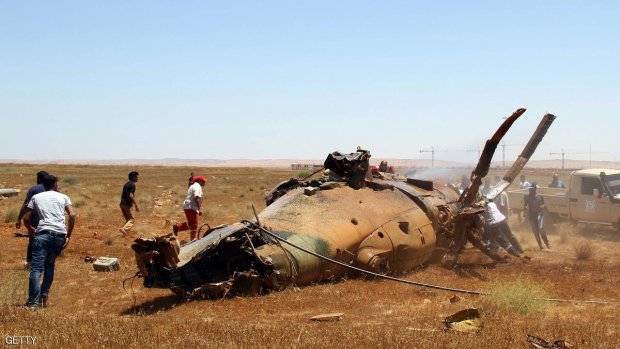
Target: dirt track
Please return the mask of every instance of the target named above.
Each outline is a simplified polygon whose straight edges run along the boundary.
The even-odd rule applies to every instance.
[[[620,341],[620,328],[616,319],[620,305],[549,304],[543,312],[526,314],[500,309],[486,297],[458,295],[462,301],[452,304],[447,300],[451,293],[427,290],[386,281],[353,280],[289,290],[260,297],[186,302],[165,290],[142,289],[139,279],[124,292],[121,282],[136,272],[129,245],[134,237],[121,237],[117,231],[122,223],[117,201],[129,167],[57,166],[44,169],[63,177],[75,176],[77,183],[61,183],[62,189],[77,205],[78,220],[74,241],[57,262],[57,273],[48,308],[31,313],[19,307],[26,299],[28,273],[22,269],[27,239],[13,237],[15,229],[12,223],[1,224],[0,231],[3,240],[0,267],[0,335],[36,335],[38,345],[45,347],[162,347],[167,345],[194,347],[329,347],[486,348],[525,347],[525,334],[533,334],[549,339],[564,339],[581,348],[615,348]],[[455,272],[435,265],[404,275],[410,279],[462,288],[488,290],[494,283],[523,278],[542,285],[550,296],[563,298],[620,300],[620,235],[609,228],[560,225],[551,238],[552,252],[538,252],[532,234],[519,227],[514,216],[511,223],[531,258],[529,262],[514,261],[509,266],[495,267],[476,251],[467,251],[464,267]],[[251,202],[261,208],[264,191],[295,173],[257,169],[192,169],[197,173],[206,173],[209,180],[205,189],[207,210],[205,219],[214,225],[251,217]],[[142,210],[137,216],[136,234],[161,232],[166,220],[181,219],[181,203],[186,189],[185,180],[191,169],[151,167],[142,169],[137,194]],[[478,334],[460,334],[441,331],[441,318],[466,307],[479,307],[486,327]],[[0,186],[27,188],[39,168],[18,165],[0,173]],[[122,270],[111,273],[96,273],[82,258],[87,255],[109,255],[121,258]],[[597,248],[592,260],[577,261],[572,247],[582,239],[587,239]],[[308,320],[313,314],[345,312],[344,320],[332,323],[313,323]],[[24,196],[0,201],[0,219],[21,202]]]

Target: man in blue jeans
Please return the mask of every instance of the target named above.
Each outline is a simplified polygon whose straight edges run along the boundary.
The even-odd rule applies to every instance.
[[[40,305],[45,306],[54,276],[55,259],[68,244],[75,224],[75,216],[70,199],[67,195],[57,192],[58,180],[54,175],[47,175],[43,180],[45,191],[33,196],[27,206],[25,223],[30,233],[33,229],[29,225],[29,216],[33,211],[37,213],[40,219],[38,225],[34,231],[34,238],[29,285],[29,297],[25,307],[33,310]],[[69,215],[68,229],[65,225],[65,212]],[[43,272],[43,283],[40,279]]]
[[[544,228],[544,211],[545,205],[543,197],[537,194],[537,186],[534,181],[529,188],[529,194],[524,197],[524,212],[527,212],[531,228],[534,234],[539,247],[542,252],[543,246],[542,241],[546,245],[547,249],[551,249],[546,232]]]
[[[42,183],[44,177],[48,175],[48,173],[44,171],[39,171],[37,174],[37,184],[29,188],[25,199],[20,211],[15,225],[17,230],[21,228],[21,222],[26,213],[27,206],[30,201],[34,195],[41,193],[45,191],[45,189]],[[30,265],[32,257],[32,251],[34,240],[34,230],[38,226],[39,218],[37,214],[33,211],[30,216],[29,220],[30,226],[33,229],[29,230],[29,240],[27,249],[26,260],[26,267],[30,269]]]

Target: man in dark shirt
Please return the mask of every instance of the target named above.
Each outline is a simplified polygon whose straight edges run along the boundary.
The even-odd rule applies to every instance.
[[[541,237],[548,249],[550,249],[550,244],[548,240],[546,232],[544,228],[544,201],[543,197],[537,194],[537,188],[536,183],[531,183],[529,190],[529,194],[524,197],[524,212],[527,212],[527,216],[529,220],[531,228],[539,246],[540,250],[543,250],[543,245],[541,242]]]
[[[30,201],[34,195],[41,193],[45,191],[43,184],[43,179],[49,174],[45,171],[39,171],[37,174],[37,184],[29,188],[25,199],[20,211],[15,225],[17,230],[21,228],[22,220],[27,211],[27,206]],[[40,219],[36,212],[32,212],[30,216],[29,221],[31,229],[29,229],[29,241],[27,249],[26,262],[26,267],[30,266],[32,258],[32,252],[34,240],[34,231],[37,227]],[[23,223],[28,227],[28,224]]]
[[[135,207],[136,212],[140,212],[135,198],[135,193],[136,187],[135,183],[138,181],[139,173],[135,171],[131,171],[128,175],[129,180],[123,187],[120,204],[120,208],[123,215],[126,221],[123,227],[118,230],[124,235],[126,235],[134,225],[135,220],[131,212],[131,206]]]

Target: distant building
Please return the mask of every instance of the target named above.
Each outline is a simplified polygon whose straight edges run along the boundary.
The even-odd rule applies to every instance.
[[[316,170],[321,168],[324,166],[321,164],[292,164],[290,165],[292,170]]]

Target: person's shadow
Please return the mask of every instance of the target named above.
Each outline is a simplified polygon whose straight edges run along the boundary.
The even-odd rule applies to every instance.
[[[488,281],[488,278],[477,271],[478,268],[490,269],[494,269],[496,267],[496,263],[481,264],[477,263],[469,263],[467,264],[458,264],[455,268],[451,269],[461,278],[475,278],[481,281]]]

